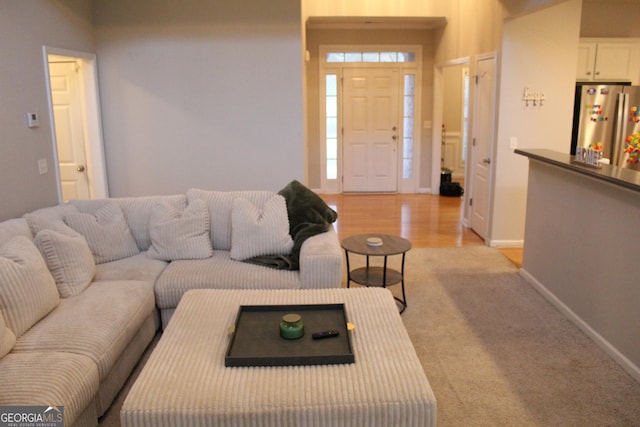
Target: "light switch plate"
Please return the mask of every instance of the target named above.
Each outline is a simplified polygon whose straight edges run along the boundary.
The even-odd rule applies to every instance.
[[[510,137],[510,148],[512,149],[516,149],[518,144],[518,138],[516,137]]]
[[[28,127],[31,128],[35,128],[39,126],[39,122],[38,115],[36,112],[28,112],[27,115],[27,119]]]

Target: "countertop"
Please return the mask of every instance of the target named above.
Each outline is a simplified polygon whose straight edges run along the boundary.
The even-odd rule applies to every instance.
[[[572,156],[568,153],[562,153],[546,149],[516,149],[515,153],[528,157],[531,159],[557,166],[569,170],[600,180],[625,188],[638,192],[640,192],[640,172],[635,170],[627,169],[605,164],[600,168],[591,167],[571,162]]]

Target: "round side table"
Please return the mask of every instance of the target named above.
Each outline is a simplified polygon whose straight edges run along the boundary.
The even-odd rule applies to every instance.
[[[401,282],[402,294],[402,299],[393,296],[402,306],[400,313],[404,312],[407,306],[404,283],[404,274],[405,258],[406,252],[411,249],[411,245],[410,241],[401,237],[384,234],[361,234],[346,238],[342,241],[341,245],[345,252],[347,268],[347,288],[352,281],[361,285],[368,286],[387,287]],[[351,270],[349,258],[350,253],[362,255],[366,256],[366,266]],[[400,271],[387,267],[388,256],[402,255],[402,261]],[[371,266],[368,258],[378,256],[384,257],[383,266]],[[371,238],[375,238],[380,239],[381,245],[373,246],[366,242]]]

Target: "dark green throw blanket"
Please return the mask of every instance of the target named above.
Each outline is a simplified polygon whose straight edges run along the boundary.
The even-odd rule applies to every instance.
[[[337,219],[337,213],[326,204],[319,196],[295,179],[277,193],[285,198],[290,226],[290,234],[294,242],[292,250],[289,255],[260,256],[249,259],[248,262],[277,269],[294,270],[299,270],[299,259],[301,246],[309,237],[326,232]]]

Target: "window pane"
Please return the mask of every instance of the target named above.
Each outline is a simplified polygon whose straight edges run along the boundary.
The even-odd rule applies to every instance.
[[[347,52],[345,58],[345,62],[362,62],[362,53],[360,52]]]
[[[380,62],[398,62],[397,59],[397,52],[380,52]]]
[[[363,62],[380,62],[380,56],[379,52],[364,52],[363,55]]]
[[[414,108],[414,100],[413,96],[405,96],[404,99],[404,115],[407,116],[413,116]]]
[[[326,122],[326,137],[329,138],[337,138],[337,118],[333,117],[327,117]]]
[[[415,60],[415,54],[412,52],[398,52],[398,62],[414,62]]]
[[[337,97],[335,96],[327,96],[326,99],[326,116],[329,117],[337,117]]]
[[[337,96],[337,75],[332,74],[330,75],[326,75],[326,89],[325,87],[326,92],[326,96]]]
[[[412,159],[413,157],[413,139],[411,138],[404,138],[403,149],[403,158],[408,159]]]
[[[326,143],[326,155],[327,159],[337,159],[337,139],[335,138],[327,138]]]
[[[412,159],[404,159],[403,162],[403,177],[404,179],[408,179],[412,178],[413,174],[413,163]]]
[[[327,53],[326,61],[329,62],[344,62],[344,53],[340,52],[329,52],[331,53]]]
[[[413,135],[414,121],[412,117],[405,117],[403,123],[403,129],[404,137],[410,137]]]
[[[415,76],[411,74],[408,74],[404,76],[404,95],[413,95],[415,90]]]
[[[332,160],[327,160],[327,179],[337,179],[337,160],[331,159]]]

